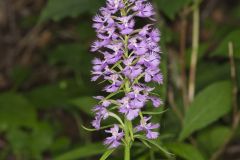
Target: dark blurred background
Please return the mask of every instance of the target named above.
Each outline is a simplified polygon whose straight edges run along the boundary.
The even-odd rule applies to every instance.
[[[96,103],[91,96],[101,94],[102,85],[90,82],[91,61],[95,55],[88,50],[95,37],[91,19],[96,12],[98,8],[104,4],[104,0],[0,0],[0,160],[48,160],[52,159],[63,160],[71,160],[84,159],[91,160],[98,159],[98,155],[104,152],[105,148],[101,144],[103,132],[91,133],[82,129],[81,125],[89,126],[92,119],[91,107]],[[184,93],[182,87],[188,83],[188,78],[192,45],[192,0],[153,0],[158,19],[157,23],[162,33],[162,68],[165,78],[165,83],[158,92],[169,109],[167,113],[157,119],[162,124],[161,133],[164,145],[180,159],[193,160],[211,159],[215,153],[221,152],[219,159],[228,160],[240,160],[240,130],[239,126],[232,132],[232,110],[221,108],[226,102],[218,101],[218,97],[214,98],[219,92],[203,93],[211,98],[203,98],[199,108],[212,107],[223,112],[217,115],[213,115],[213,120],[199,127],[189,140],[176,144],[178,135],[181,130],[181,124],[176,113],[180,112],[184,113]],[[236,81],[239,87],[240,83],[240,0],[203,0],[200,4],[200,38],[196,84],[196,93],[200,92],[209,86],[220,81],[232,81],[230,74],[231,65],[228,54],[228,43],[232,42],[234,49],[234,58],[237,77]],[[161,156],[157,151],[141,150],[136,147],[134,160],[159,160]],[[213,101],[212,106],[208,106],[209,101]],[[239,93],[236,98],[239,103]],[[114,154],[121,155],[121,151]],[[121,159],[118,155],[114,159]],[[205,113],[211,115],[210,111]]]

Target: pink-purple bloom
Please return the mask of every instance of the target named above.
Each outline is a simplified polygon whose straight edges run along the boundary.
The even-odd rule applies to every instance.
[[[159,133],[154,131],[151,131],[158,128],[159,128],[160,125],[158,124],[154,124],[147,122],[152,118],[150,117],[145,117],[141,120],[140,125],[139,124],[136,128],[137,132],[143,131],[146,132],[146,137],[150,139],[156,139],[158,137]]]
[[[111,135],[111,136],[106,138],[104,142],[104,145],[105,143],[108,147],[109,145],[109,148],[114,148],[118,147],[121,143],[121,139],[122,139],[124,135],[123,131],[120,131],[120,129],[118,125],[114,125],[114,127],[112,128],[109,129],[111,130],[107,130],[104,132],[112,134]]]
[[[146,18],[151,21],[154,21],[154,15],[153,6],[146,0],[106,0],[106,6],[101,8],[99,12],[93,19],[93,27],[96,31],[97,35],[97,40],[92,44],[91,51],[100,53],[99,56],[92,61],[93,65],[92,72],[92,81],[98,81],[107,83],[103,90],[109,94],[107,97],[100,96],[94,97],[101,102],[92,110],[95,112],[95,119],[91,124],[97,129],[101,129],[101,121],[106,119],[114,113],[120,117],[131,121],[135,119],[140,119],[140,124],[136,128],[136,132],[144,131],[148,139],[156,139],[159,133],[151,130],[156,129],[160,126],[149,122],[150,118],[142,117],[142,112],[146,106],[146,102],[152,102],[154,107],[159,107],[162,103],[161,99],[153,94],[154,89],[148,86],[148,82],[155,82],[159,84],[163,84],[163,78],[160,68],[159,70],[160,60],[160,56],[161,50],[159,46],[160,36],[159,30],[152,24],[148,24],[139,28],[136,27],[136,20],[140,18]],[[121,124],[114,124],[114,127],[105,132],[113,134],[103,142],[111,148],[115,148],[119,146],[124,135]],[[122,92],[118,98],[113,98],[117,92]]]
[[[97,129],[99,129],[101,124],[101,121],[107,118],[108,118],[109,114],[105,106],[101,105],[97,105],[93,110],[95,113],[95,119],[92,123],[93,126]]]

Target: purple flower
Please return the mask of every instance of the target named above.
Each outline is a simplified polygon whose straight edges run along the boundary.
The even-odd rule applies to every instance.
[[[138,116],[140,111],[140,108],[136,108],[138,107],[132,105],[130,99],[130,97],[125,97],[122,99],[118,101],[121,103],[119,111],[120,113],[124,113],[126,116],[128,120],[132,120]]]
[[[108,99],[107,101],[103,96],[95,96],[94,98],[98,100],[101,100],[102,102],[102,104],[104,107],[108,107],[111,103]]]
[[[105,51],[106,52],[101,52],[104,56],[107,61],[108,64],[113,64],[115,63],[122,58],[123,51],[122,49],[122,45],[123,47],[122,43],[119,43],[115,44],[111,44],[104,46],[107,48],[111,50],[111,52]]]
[[[135,5],[132,9],[135,11],[137,11],[137,16],[142,17],[150,17],[154,15],[153,7],[150,3],[146,3],[145,4],[146,0],[138,0],[135,4]]]
[[[146,54],[140,57],[140,58],[138,62],[138,64],[144,65],[145,67],[152,68],[158,68],[158,67],[160,63],[160,56],[158,54],[154,53],[149,53],[147,54]]]
[[[94,52],[98,50],[104,46],[105,45],[109,43],[109,41],[107,40],[98,40],[94,42],[93,43],[91,47],[91,51]]]
[[[114,64],[121,59],[123,52],[121,51],[115,52],[111,54],[109,52],[105,51],[104,53],[103,51],[104,58],[109,60],[106,62],[109,64]]]
[[[126,59],[122,62],[127,66],[123,69],[123,74],[127,77],[132,80],[136,78],[141,74],[143,70],[142,66],[138,65],[133,65],[133,61],[135,58],[134,56],[128,59]]]
[[[147,54],[148,48],[147,44],[144,39],[143,41],[142,38],[141,38],[137,36],[132,38],[129,40],[129,49],[132,49],[136,55],[140,56],[145,54],[146,52]]]
[[[110,81],[113,83],[111,84],[106,86],[104,90],[107,92],[116,92],[120,87],[122,83],[119,79],[119,75],[117,74],[112,74],[109,76],[105,76],[105,79]]]
[[[95,58],[92,62],[94,65],[93,70],[96,71],[102,71],[106,66],[107,65],[105,61],[101,61],[99,58]]]
[[[157,97],[153,96],[149,96],[149,98],[152,102],[154,107],[158,107],[163,104],[162,100]]]
[[[105,29],[107,30],[103,33],[98,33],[97,36],[98,38],[104,40],[104,42],[109,42],[111,38],[112,39],[115,39],[119,36],[115,33],[116,29],[115,27],[110,27]]]
[[[114,21],[109,13],[108,9],[104,8],[101,8],[100,10],[100,14],[97,14],[93,19],[94,23],[93,24],[93,28],[97,29],[98,31],[98,33],[102,33],[106,31],[106,28],[110,27],[114,25]]]
[[[108,8],[110,12],[114,14],[115,13],[120,9],[124,7],[124,5],[122,1],[123,0],[107,0],[107,8]]]
[[[150,139],[156,139],[159,135],[159,133],[157,132],[151,131],[154,129],[156,129],[160,127],[160,125],[159,124],[155,124],[149,123],[147,122],[152,118],[150,117],[145,117],[141,120],[140,125],[139,124],[136,128],[137,132],[141,131],[145,131],[146,133],[146,137]]]
[[[132,92],[128,93],[128,95],[131,99],[131,105],[138,108],[142,108],[144,106],[147,99],[147,96],[139,92],[141,92],[145,90],[145,88],[144,88],[136,85],[131,88],[133,89]]]
[[[154,81],[160,84],[164,83],[163,82],[163,78],[161,73],[160,75],[160,69],[156,68],[158,69],[154,68],[147,68],[145,71],[145,82],[149,82],[153,80]]]
[[[95,81],[103,74],[103,70],[106,69],[107,65],[106,61],[103,61],[98,58],[96,58],[91,62],[95,65],[93,67],[92,74],[93,76],[91,80],[94,81]]]
[[[157,43],[151,40],[152,39],[147,39],[146,44],[147,42],[148,49],[150,53],[160,53],[160,48]]]
[[[100,129],[101,120],[103,120],[107,118],[108,118],[109,114],[106,108],[107,107],[105,107],[101,105],[97,105],[93,110],[95,113],[95,120],[92,122],[92,126],[96,128],[96,129]]]
[[[157,29],[153,29],[150,33],[149,35],[152,40],[153,41],[157,43],[160,41],[160,31]]]
[[[109,148],[116,148],[122,143],[120,142],[124,135],[123,131],[121,131],[119,130],[119,126],[115,124],[114,127],[109,130],[104,131],[107,133],[111,133],[113,135],[111,136],[106,138],[104,142],[104,144],[109,146]]]
[[[129,34],[132,32],[135,24],[135,21],[131,18],[133,17],[131,14],[130,16],[120,17],[116,19],[120,21],[119,25],[118,23],[117,25],[120,30],[120,33],[124,35]]]
[[[141,30],[140,29],[139,35],[143,37],[145,37],[149,34],[149,30],[152,28],[149,28],[153,25],[150,24],[145,25]]]

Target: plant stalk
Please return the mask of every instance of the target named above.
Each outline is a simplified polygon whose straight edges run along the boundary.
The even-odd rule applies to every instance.
[[[192,102],[194,98],[195,92],[195,87],[196,73],[197,63],[199,48],[199,42],[200,24],[200,18],[199,7],[199,3],[196,2],[195,6],[194,4],[193,17],[193,23],[192,46],[191,64],[190,67],[189,84],[189,88],[188,94],[189,102]]]
[[[129,143],[125,145],[125,151],[124,160],[130,160],[130,143]]]
[[[130,160],[130,155],[131,141],[132,141],[131,138],[130,134],[131,132],[129,129],[129,123],[127,122],[129,122],[125,117],[125,125],[124,129],[125,137],[125,147],[124,156],[124,160]]]

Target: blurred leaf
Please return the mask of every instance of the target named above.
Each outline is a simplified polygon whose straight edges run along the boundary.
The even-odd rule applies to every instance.
[[[56,160],[74,160],[88,157],[93,156],[104,153],[106,151],[106,147],[105,149],[102,143],[94,143],[92,144],[84,145],[84,146],[77,149],[75,149],[72,151],[70,151],[59,156],[53,159]]]
[[[166,45],[167,44],[173,42],[175,38],[179,37],[178,36],[172,32],[171,28],[166,27],[162,27],[160,28],[162,37],[160,44],[161,42],[161,47],[164,48],[164,52],[163,52],[164,54],[166,50],[167,52]]]
[[[13,80],[15,88],[17,88],[22,85],[29,76],[30,76],[31,72],[30,68],[19,66],[15,66],[11,72],[10,74],[12,80]]]
[[[10,127],[16,127],[20,126],[31,127],[35,125],[36,121],[36,114],[35,107],[26,99],[22,96],[16,93],[3,93],[5,94],[0,94],[0,130],[3,129],[7,129]]]
[[[49,124],[50,123],[46,123],[40,122],[42,123],[38,123],[38,124],[34,129],[30,136],[28,138],[28,142],[30,147],[28,148],[34,156],[35,157],[40,157],[43,151],[45,151],[52,145],[53,141],[53,130]]]
[[[27,147],[28,136],[27,132],[25,132],[22,130],[14,128],[15,129],[12,129],[8,132],[7,137],[6,135],[8,141],[11,146],[12,150],[13,150],[14,154],[18,155],[19,154],[28,154]]]
[[[52,142],[52,136],[53,138],[52,130],[48,124],[46,123],[40,123],[36,124],[32,131],[25,130],[21,129],[14,128],[8,131],[7,138],[15,154],[28,155],[26,156],[31,157],[33,157],[28,159],[34,159],[39,160],[37,159],[42,159],[42,152],[46,150],[51,146]]]
[[[51,19],[58,21],[66,17],[76,17],[83,13],[89,12],[94,13],[95,13],[97,9],[101,6],[103,1],[101,0],[59,0],[48,0],[48,2],[46,6],[43,10],[41,14],[40,21],[41,22]]]
[[[231,133],[231,129],[227,127],[223,126],[215,126],[217,127],[212,127],[205,130],[201,133],[198,135],[197,140],[198,144],[201,148],[203,151],[207,152],[210,157],[212,153],[213,153],[219,148],[223,145],[230,135]]]
[[[177,135],[181,130],[181,124],[178,118],[172,109],[171,106],[168,106],[169,110],[163,115],[165,115],[164,117],[164,121],[162,125],[164,126],[164,128],[161,132],[161,135],[167,134],[171,134],[173,135],[169,138],[174,137],[176,137],[173,139],[171,140],[175,140],[175,139],[178,135]]]
[[[101,160],[105,160],[113,153],[115,149],[110,149],[112,150],[107,150],[102,156],[100,159]]]
[[[60,137],[56,139],[50,148],[50,150],[54,153],[58,152],[62,152],[64,150],[68,149],[71,143],[69,138],[67,137]]]
[[[69,99],[71,99],[75,97],[80,95],[82,93],[86,94],[85,95],[89,94],[90,91],[91,93],[91,89],[88,88],[90,87],[84,86],[78,87],[78,86],[74,80],[65,80],[58,83],[41,86],[25,94],[28,99],[39,108],[48,107],[54,107],[58,105],[63,105],[68,103]]]
[[[228,52],[229,48],[228,50],[228,43],[231,41],[233,43],[234,51],[234,57],[239,58],[240,58],[240,45],[239,40],[240,34],[240,30],[235,30],[228,34],[218,46],[216,50],[210,55],[213,56],[221,56],[229,58],[227,57],[229,57]]]
[[[202,89],[207,86],[217,81],[229,80],[231,79],[230,74],[230,66],[228,62],[226,63],[216,63],[212,61],[208,62],[203,62],[203,61],[199,63],[197,71],[196,80],[197,90]],[[210,68],[212,69],[209,69]]]
[[[79,21],[79,25],[78,23],[76,27],[76,31],[78,34],[80,39],[83,43],[91,41],[89,42],[91,42],[95,36],[95,33],[93,28],[92,27],[92,22],[90,21],[81,21],[80,23]],[[89,43],[86,44],[89,45]]]
[[[229,112],[231,108],[231,96],[232,90],[231,83],[227,81],[222,81],[224,82],[218,82],[211,85],[202,91],[198,94],[193,102],[190,106],[188,110],[184,119],[184,125],[182,131],[181,131],[179,139],[182,140],[189,136],[193,132],[203,128],[210,124]]]
[[[158,144],[156,140],[152,140],[148,139],[144,136],[140,135],[135,135],[135,137],[141,140],[145,141],[145,142],[150,144],[157,148],[157,149],[163,153],[166,157],[171,158],[172,156],[173,155],[169,152],[163,147]]]
[[[157,4],[159,9],[169,18],[173,20],[178,12],[185,6],[186,6],[193,0],[170,0],[172,1],[166,0],[155,0]]]
[[[86,73],[84,74],[89,75],[91,66],[91,58],[92,60],[91,54],[87,51],[86,50],[83,45],[77,44],[60,44],[62,45],[58,45],[58,47],[51,51],[50,52],[48,59],[49,63],[54,65],[63,64],[73,70],[77,72],[81,71],[81,73]]]
[[[236,5],[238,6],[235,6],[231,12],[231,17],[232,17],[237,20],[237,19],[240,20],[240,4]]]
[[[97,101],[92,97],[80,97],[72,100],[70,100],[70,104],[71,104],[78,107],[81,111],[85,112],[86,114],[93,115],[92,109],[97,103]]]
[[[203,160],[205,159],[201,153],[193,146],[189,144],[179,143],[169,143],[171,144],[166,144],[166,147],[172,152],[178,156],[185,159],[186,160]]]

